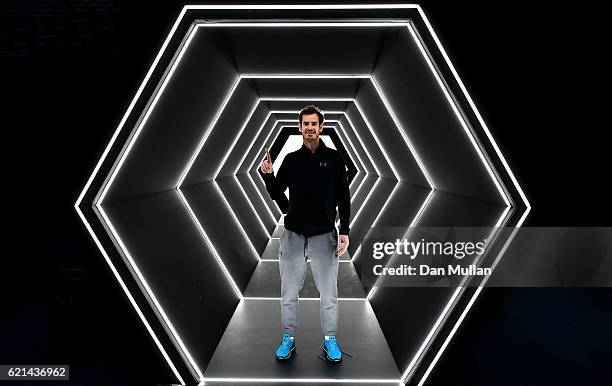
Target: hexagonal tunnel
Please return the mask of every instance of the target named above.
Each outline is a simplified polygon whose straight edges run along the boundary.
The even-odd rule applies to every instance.
[[[181,383],[203,381],[225,384],[241,379],[265,382],[396,383],[417,382],[427,376],[449,339],[469,300],[478,295],[471,288],[404,288],[361,285],[360,276],[361,243],[375,227],[395,227],[400,238],[413,226],[487,226],[520,225],[516,210],[529,207],[519,187],[418,6],[390,8],[286,9],[185,7],[75,206],[159,349]],[[317,104],[326,114],[322,140],[342,153],[346,163],[351,192],[350,245],[339,266],[339,343],[351,356],[333,368],[317,357],[321,339],[318,293],[309,267],[300,297],[297,339],[300,354],[291,364],[275,362],[273,352],[280,336],[280,278],[278,266],[278,239],[283,230],[283,216],[277,204],[269,198],[258,167],[268,146],[277,170],[285,155],[301,146],[297,125],[298,109],[309,103]]]

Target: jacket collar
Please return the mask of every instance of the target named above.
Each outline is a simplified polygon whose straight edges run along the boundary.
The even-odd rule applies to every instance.
[[[319,143],[317,147],[313,153],[308,149],[304,143],[302,143],[302,145],[300,149],[300,151],[307,154],[316,154],[322,152],[324,152],[327,148],[322,139],[319,136]]]

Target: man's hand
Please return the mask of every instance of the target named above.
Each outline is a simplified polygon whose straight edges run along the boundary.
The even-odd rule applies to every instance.
[[[340,235],[340,237],[338,241],[338,250],[339,256],[342,256],[346,251],[348,247],[349,243],[349,239],[348,235]]]
[[[262,164],[261,165],[261,171],[266,174],[273,173],[273,167],[271,157],[268,148],[265,148],[265,154],[266,158]]]

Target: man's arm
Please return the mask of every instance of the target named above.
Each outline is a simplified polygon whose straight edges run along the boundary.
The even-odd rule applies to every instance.
[[[287,159],[284,159],[275,178],[272,167],[272,161],[268,149],[266,149],[266,159],[262,165],[261,169],[266,188],[271,198],[277,202],[282,213],[288,213],[288,200],[284,193],[288,185],[288,175],[289,175],[287,163]]]

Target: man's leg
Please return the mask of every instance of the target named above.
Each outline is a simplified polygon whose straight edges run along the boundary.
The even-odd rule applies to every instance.
[[[297,317],[299,293],[303,286],[306,272],[306,265],[304,253],[305,240],[303,236],[299,234],[286,229],[280,238],[279,257],[279,263],[281,282],[281,319],[283,332],[287,332],[294,336],[298,323]]]
[[[311,267],[315,282],[320,295],[320,311],[321,323],[323,335],[336,335],[338,319],[338,304],[337,300],[338,294],[337,285],[337,281],[339,260],[337,248],[337,241],[336,230],[320,235],[313,236],[308,238],[307,256],[311,259]]]

